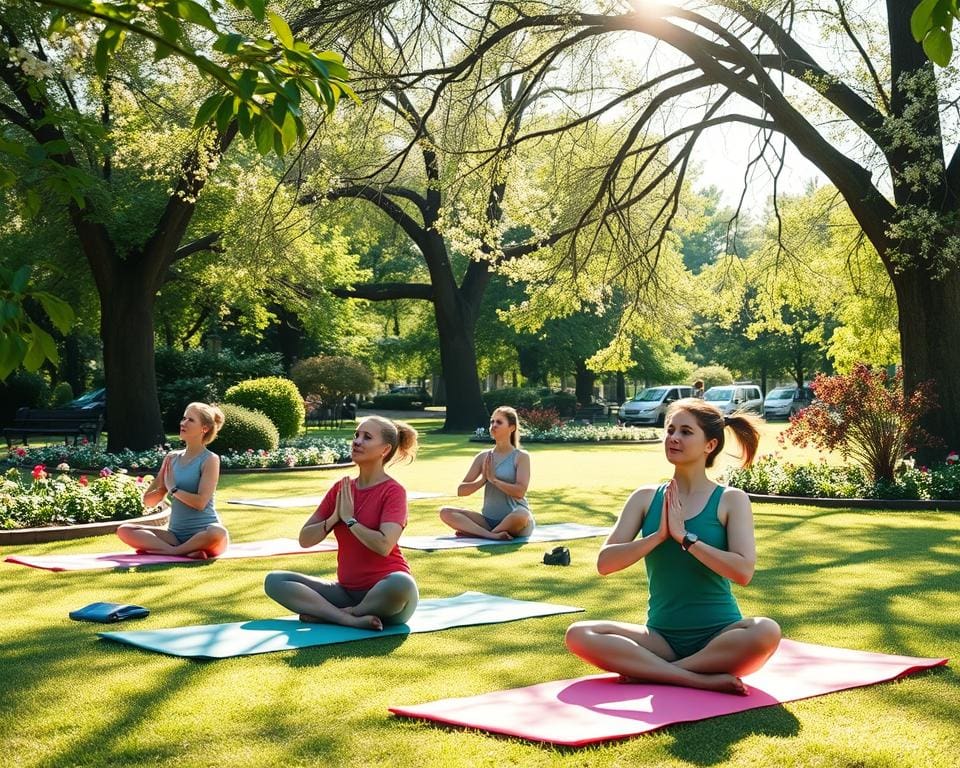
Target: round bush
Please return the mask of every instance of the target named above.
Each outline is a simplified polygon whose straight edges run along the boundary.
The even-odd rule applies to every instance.
[[[498,389],[490,390],[482,394],[483,401],[488,411],[492,412],[494,408],[502,406],[510,406],[516,409],[529,409],[534,407],[545,393],[542,389],[527,387],[509,387]]]
[[[704,383],[704,390],[708,389],[713,386],[729,385],[733,383],[734,379],[728,368],[718,365],[698,367],[691,375],[691,381],[702,380]]]
[[[373,374],[365,365],[349,357],[337,356],[319,356],[305,359],[295,364],[290,371],[290,376],[299,389],[303,397],[316,396],[326,405],[334,404],[349,395],[368,392],[373,386]]]
[[[551,409],[557,412],[561,416],[573,416],[576,411],[577,403],[575,395],[564,392],[556,392],[556,393],[542,397],[539,402],[539,407],[543,409]]]
[[[303,399],[296,385],[290,380],[278,377],[267,377],[244,381],[228,389],[225,395],[225,402],[262,412],[275,424],[281,438],[293,437],[299,434],[305,419],[305,409]]]
[[[219,405],[224,414],[224,423],[216,438],[210,445],[211,449],[221,455],[231,451],[242,453],[249,449],[271,451],[277,449],[280,440],[277,428],[269,418],[261,412],[230,403],[223,403]]]
[[[45,406],[50,393],[47,381],[40,375],[22,370],[18,370],[10,375],[6,380],[0,383],[0,424],[6,425],[12,423],[17,410],[22,407],[35,408],[40,408]]]
[[[50,398],[50,407],[58,407],[64,405],[74,399],[74,393],[70,384],[65,381],[60,381],[54,388]]]

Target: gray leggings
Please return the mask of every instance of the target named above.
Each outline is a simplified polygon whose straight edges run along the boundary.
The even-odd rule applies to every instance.
[[[265,577],[264,587],[266,594],[288,609],[301,613],[310,613],[300,601],[291,600],[291,584],[300,584],[309,588],[326,601],[337,608],[353,607],[365,601],[368,613],[378,616],[385,624],[404,624],[413,614],[418,604],[419,596],[417,584],[410,574],[400,571],[389,574],[368,590],[348,590],[335,581],[324,580],[289,571],[272,571]]]

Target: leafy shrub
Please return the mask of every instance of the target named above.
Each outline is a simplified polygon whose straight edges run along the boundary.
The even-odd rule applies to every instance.
[[[702,380],[704,383],[704,390],[708,389],[713,386],[729,385],[733,383],[734,377],[728,369],[722,366],[716,365],[704,366],[696,369],[690,377],[691,381]]]
[[[500,406],[511,406],[518,410],[523,409],[531,409],[538,403],[544,394],[549,394],[550,390],[539,388],[529,388],[512,387],[487,391],[481,395],[486,407],[489,412]]]
[[[0,383],[0,424],[11,424],[17,410],[22,407],[35,408],[43,407],[47,404],[49,395],[49,385],[41,375],[20,370],[13,373],[4,381]]]
[[[382,394],[373,397],[373,407],[377,409],[386,410],[422,410],[425,405],[425,401],[421,396],[408,394]]]
[[[278,447],[280,438],[277,427],[264,413],[231,403],[221,403],[220,407],[224,414],[224,423],[216,438],[209,446],[219,454],[225,454],[230,451],[241,453],[248,449],[272,451]]]
[[[69,382],[61,381],[54,388],[49,401],[50,407],[59,407],[64,405],[74,399],[74,392]]]
[[[299,434],[305,419],[305,409],[303,400],[295,384],[291,380],[278,377],[267,377],[242,382],[229,388],[224,397],[225,402],[262,412],[276,425],[280,437],[285,438]]]
[[[520,417],[524,433],[528,430],[548,430],[560,426],[561,422],[560,416],[556,410],[549,408],[533,408],[529,409],[522,409],[517,412]]]
[[[558,392],[544,396],[540,399],[538,404],[540,408],[554,410],[561,416],[573,416],[577,408],[577,401],[575,395],[564,392]]]
[[[323,404],[336,404],[348,395],[356,393],[365,393],[373,387],[373,374],[365,365],[349,357],[335,356],[321,356],[304,359],[295,364],[290,371],[290,377],[297,386],[303,397],[317,396]]]
[[[613,425],[587,425],[570,423],[562,424],[546,429],[525,427],[522,437],[522,442],[553,443],[587,443],[610,442],[659,442],[660,436],[658,431],[651,429],[642,429]],[[481,428],[469,438],[471,442],[488,442],[492,440],[485,428]]]
[[[896,466],[919,445],[935,445],[938,441],[919,426],[919,421],[936,403],[931,382],[921,383],[908,397],[904,390],[901,370],[890,381],[884,371],[871,371],[865,364],[857,364],[849,374],[833,376],[818,375],[811,385],[818,400],[791,418],[791,424],[780,437],[801,446],[812,444],[828,450],[839,449],[845,457],[850,457],[867,471],[873,480],[893,483]]]
[[[105,520],[122,520],[143,515],[145,510],[142,500],[142,494],[151,478],[131,478],[121,473],[112,473],[105,469],[102,476],[91,478],[82,475],[76,479],[64,474],[50,474],[42,464],[34,468],[32,482],[27,483],[19,469],[10,469],[0,480],[0,528],[6,529],[95,522]]]

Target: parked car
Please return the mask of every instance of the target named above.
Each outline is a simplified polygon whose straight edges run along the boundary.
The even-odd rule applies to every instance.
[[[392,386],[389,391],[389,394],[408,395],[414,395],[423,400],[429,402],[431,398],[425,387],[415,386],[409,386],[399,385],[397,386]]]
[[[780,386],[768,392],[764,401],[764,415],[766,419],[779,418],[788,418],[804,408],[808,407],[814,400],[814,392],[810,387]]]
[[[725,414],[730,414],[739,410],[753,411],[763,416],[764,399],[760,389],[757,385],[736,383],[731,385],[725,385],[710,387],[704,394],[704,400],[716,406]]]
[[[637,425],[641,424],[662,426],[667,408],[673,402],[679,399],[693,396],[694,392],[693,387],[685,385],[667,385],[645,388],[629,400],[622,404],[619,410],[619,420],[625,425]]]

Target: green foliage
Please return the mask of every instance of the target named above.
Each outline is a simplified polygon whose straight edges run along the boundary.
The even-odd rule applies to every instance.
[[[942,67],[946,67],[952,58],[953,46],[951,36],[954,20],[960,18],[960,9],[958,9],[958,0],[921,0],[911,15],[911,29],[914,39],[922,44],[925,53],[930,60]]]
[[[42,464],[34,468],[32,481],[28,483],[18,469],[10,469],[0,480],[0,527],[7,529],[43,526],[87,523],[105,520],[123,520],[143,515],[145,511],[141,496],[146,487],[143,478],[132,479],[122,474],[107,473],[93,479],[83,476],[75,479],[66,474],[58,473],[51,475]]]
[[[213,16],[204,6],[192,0],[157,0],[136,4],[90,0],[33,0],[36,6],[54,10],[49,21],[48,36],[61,35],[80,18],[100,21],[93,62],[100,78],[106,77],[111,59],[118,54],[128,36],[134,36],[153,44],[155,62],[176,55],[218,84],[218,90],[201,104],[194,120],[195,129],[214,124],[220,134],[225,133],[229,124],[235,122],[241,134],[254,142],[260,154],[285,154],[307,135],[301,106],[310,100],[330,114],[343,94],[357,99],[346,82],[349,76],[338,53],[316,51],[304,42],[295,40],[288,24],[278,15],[266,11],[262,0],[230,0],[231,6],[249,13],[260,23],[268,19],[272,35],[250,37],[227,27],[220,0],[208,0]],[[217,56],[195,49],[192,41],[198,31],[208,39],[212,33],[212,47]]]
[[[49,386],[45,378],[38,374],[19,370],[0,383],[0,424],[9,424],[20,407],[36,408],[47,406],[49,394]]]
[[[346,395],[368,392],[373,386],[373,374],[366,366],[352,358],[339,356],[317,356],[298,361],[290,370],[290,378],[294,381],[303,397],[317,396],[322,403],[333,404],[340,402]]]
[[[215,440],[210,445],[211,449],[224,456],[230,452],[245,453],[248,449],[270,451],[274,450],[279,446],[280,437],[276,426],[263,412],[247,408],[237,404],[226,402],[219,405],[224,414],[224,423]]]
[[[531,409],[538,403],[544,395],[550,393],[550,389],[538,388],[531,388],[512,387],[490,390],[482,394],[483,402],[489,412],[500,406],[510,406],[516,409]]]
[[[264,413],[276,426],[281,438],[292,437],[300,433],[305,419],[305,409],[303,399],[294,383],[288,379],[277,377],[265,377],[242,382],[229,388],[224,395],[224,401]]]
[[[22,365],[27,371],[36,372],[45,361],[56,363],[60,359],[56,343],[50,334],[39,325],[26,307],[32,302],[39,306],[52,324],[64,335],[68,332],[74,321],[74,311],[61,299],[47,292],[34,289],[30,285],[31,266],[24,265],[15,270],[0,267],[0,381],[4,380],[17,368]],[[4,148],[0,142],[0,153]]]
[[[420,396],[412,394],[395,394],[389,393],[377,395],[373,398],[373,406],[375,409],[392,410],[422,410],[426,404],[425,399]]]
[[[912,393],[905,393],[902,370],[898,370],[891,381],[883,370],[874,371],[859,363],[849,374],[833,376],[818,375],[811,385],[818,400],[792,417],[790,427],[780,436],[802,446],[811,443],[821,448],[840,451],[862,467],[874,481],[892,482],[897,465],[920,446],[937,446],[939,441],[920,427],[921,418],[937,405],[932,386],[929,382],[919,384]]]
[[[540,408],[555,410],[560,416],[569,417],[575,414],[577,406],[576,396],[570,393],[564,392],[557,392],[541,397],[539,404]]]
[[[73,400],[75,396],[71,385],[65,381],[60,381],[54,388],[49,400],[49,406],[54,407],[61,406]]]
[[[713,386],[725,385],[732,384],[734,380],[733,376],[729,370],[723,366],[719,365],[711,365],[698,368],[694,370],[690,377],[692,381],[701,380],[704,382],[704,390],[708,389]]]

